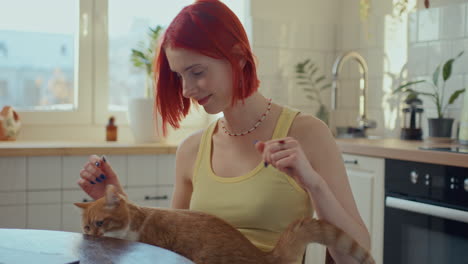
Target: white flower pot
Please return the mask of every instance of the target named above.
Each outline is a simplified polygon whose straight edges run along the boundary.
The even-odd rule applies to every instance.
[[[162,131],[162,120],[160,115],[158,114],[157,118],[153,114],[154,98],[135,98],[130,100],[128,107],[128,116],[130,127],[134,136],[136,143],[151,143],[160,142],[163,140]],[[158,123],[156,125],[156,118]]]

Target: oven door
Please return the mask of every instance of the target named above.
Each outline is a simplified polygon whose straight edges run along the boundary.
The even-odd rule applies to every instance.
[[[425,203],[407,200],[395,197],[387,196],[385,203],[384,246],[384,264],[407,264],[428,263],[432,264],[453,263],[468,263],[468,212]]]

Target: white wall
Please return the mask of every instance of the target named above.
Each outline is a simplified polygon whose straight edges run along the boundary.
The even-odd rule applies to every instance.
[[[265,96],[273,98],[275,102],[288,105],[309,113],[315,113],[317,106],[304,96],[303,90],[296,85],[294,70],[295,64],[308,58],[320,66],[320,73],[325,73],[331,82],[331,67],[334,59],[337,42],[336,35],[336,25],[339,20],[338,7],[338,0],[323,1],[313,0],[294,0],[290,1],[270,0],[252,0],[251,5],[253,40],[253,49],[259,61],[259,77],[261,81],[260,90]],[[330,101],[329,95],[325,99],[326,103]]]
[[[338,10],[341,18],[337,31],[337,54],[349,50],[355,50],[362,54],[369,64],[369,91],[368,102],[369,118],[379,121],[377,129],[369,130],[369,134],[395,137],[399,137],[400,130],[401,104],[402,96],[395,96],[391,93],[398,85],[407,80],[419,78],[430,78],[437,64],[442,62],[468,48],[467,0],[445,1],[433,0],[429,9],[423,8],[423,1],[418,0],[410,15],[394,16],[392,1],[383,1],[371,0],[368,18],[363,21],[359,14],[359,1],[353,1],[341,0]],[[353,125],[357,116],[358,102],[358,67],[349,63],[344,68],[340,91],[345,102],[341,102],[337,116],[338,121],[345,125]],[[454,74],[448,83],[445,95],[446,99],[453,90],[463,88],[468,82],[465,70],[468,63],[468,56],[464,56],[462,60],[454,64]],[[427,118],[436,117],[435,108],[428,98],[423,97],[425,111],[422,124],[425,138],[427,135]],[[460,97],[456,104],[449,109],[449,116],[459,119],[462,100]],[[402,70],[407,62],[407,72]],[[454,127],[453,136],[457,133]],[[405,79],[406,72],[409,79]]]

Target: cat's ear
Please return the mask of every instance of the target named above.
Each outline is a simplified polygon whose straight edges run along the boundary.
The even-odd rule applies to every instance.
[[[105,200],[106,208],[111,209],[113,209],[119,205],[121,198],[115,186],[113,185],[107,185],[106,187]]]
[[[86,209],[91,203],[87,202],[83,203],[74,203],[74,205],[82,209]]]

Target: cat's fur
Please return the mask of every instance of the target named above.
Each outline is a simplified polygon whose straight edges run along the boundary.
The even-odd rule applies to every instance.
[[[336,227],[324,221],[311,218],[300,219],[292,223],[282,235],[274,249],[270,252],[263,252],[256,247],[239,231],[223,220],[214,216],[196,211],[140,207],[130,202],[123,196],[118,194],[114,186],[108,184],[105,197],[93,202],[74,204],[83,209],[82,223],[84,232],[89,235],[104,236],[109,236],[152,244],[178,253],[190,259],[196,263],[211,264],[221,264],[225,263],[234,264],[281,264],[292,263],[298,259],[304,252],[308,243],[316,242],[350,255],[360,263],[375,263],[371,255],[348,235]]]

